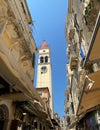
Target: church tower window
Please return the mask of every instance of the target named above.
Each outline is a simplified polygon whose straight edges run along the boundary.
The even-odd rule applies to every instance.
[[[45,59],[45,63],[49,62],[48,61],[48,56],[46,56]]]
[[[40,63],[43,63],[44,62],[44,58],[42,57],[40,57]]]

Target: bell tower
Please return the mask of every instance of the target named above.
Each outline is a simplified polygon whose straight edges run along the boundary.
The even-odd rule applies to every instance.
[[[47,41],[43,41],[43,42],[40,47],[39,50],[38,62],[37,71],[37,86],[35,87],[40,88],[46,88],[48,87],[50,95],[50,106],[52,113],[52,115],[54,110],[53,105],[53,99],[52,84],[52,69],[50,55],[50,49],[47,43],[45,42]]]

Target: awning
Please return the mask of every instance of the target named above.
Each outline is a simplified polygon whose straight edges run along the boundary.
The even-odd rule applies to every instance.
[[[14,93],[4,94],[0,96],[0,100],[7,100],[7,99],[15,101],[29,101],[34,100],[32,98],[28,96],[23,94],[24,93],[16,92],[17,93],[12,92]]]
[[[33,114],[38,117],[45,120],[48,118],[47,113],[42,110],[40,110],[41,108],[40,106],[40,109],[36,107],[36,104],[31,102],[32,101],[15,101],[17,102],[13,102],[15,103],[17,107],[19,107],[28,112]]]
[[[81,95],[78,107],[77,113],[78,117],[79,115],[87,113],[88,111],[95,107],[99,107],[98,106],[100,107],[100,70],[98,71],[93,73],[86,76],[85,79],[82,93],[81,94]]]
[[[100,12],[99,12],[95,27],[91,38],[89,48],[85,61],[84,66],[86,65],[88,61],[90,62],[94,62],[92,63],[99,61],[100,61]]]
[[[33,114],[31,115],[37,116],[35,117],[39,119],[43,121],[41,122],[44,122],[48,124],[49,126],[53,127],[53,124],[47,112],[42,109],[41,110],[41,105],[39,109],[39,105],[37,109],[37,104],[32,102],[33,101],[23,101],[19,102],[21,101],[18,101],[14,102],[17,108],[18,107],[22,109],[27,113],[27,112]]]

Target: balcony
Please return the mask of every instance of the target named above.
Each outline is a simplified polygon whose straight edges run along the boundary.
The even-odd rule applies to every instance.
[[[75,114],[72,114],[70,117],[70,119],[72,122],[75,121]]]
[[[76,68],[78,64],[78,58],[75,52],[73,50],[70,55],[70,60],[69,65],[70,63],[70,68],[71,70],[76,69]]]
[[[70,51],[68,46],[66,53],[67,51],[67,56],[69,59],[70,55]]]
[[[66,107],[64,111],[66,114],[69,113],[69,111]]]
[[[70,109],[70,105],[71,103],[70,102],[66,102],[66,105],[67,109]]]
[[[71,87],[72,86],[68,85],[66,91],[65,90],[65,95],[69,97],[69,96],[71,92]],[[68,99],[69,101],[69,98]]]
[[[70,29],[69,36],[69,40],[75,39],[74,38],[75,32],[75,28],[71,28],[73,29]]]
[[[77,122],[75,115],[76,114],[72,114],[70,117],[70,123],[69,127],[70,129],[74,129],[75,126]]]

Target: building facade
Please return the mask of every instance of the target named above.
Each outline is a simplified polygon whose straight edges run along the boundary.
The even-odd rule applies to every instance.
[[[67,128],[67,121],[66,116],[64,116],[60,118],[60,124],[61,130],[66,130]]]
[[[66,91],[66,99],[65,108],[68,125],[67,124],[67,129],[88,130],[95,130],[100,129],[100,125],[99,121],[98,121],[100,117],[99,113],[100,109],[100,81],[98,77],[100,76],[100,43],[99,45],[100,39],[100,1],[96,0],[69,0],[68,11],[66,23],[66,29],[67,49],[67,57],[69,58],[69,62],[66,66],[67,71],[68,85]]]
[[[32,22],[31,16],[29,12],[26,0],[0,0],[0,130],[34,130],[32,129],[39,130],[48,130],[52,127],[52,123],[47,111],[46,106],[42,99],[41,99],[33,85],[34,80],[34,76],[35,54],[37,50],[37,49],[34,38],[33,38],[30,27],[29,27]]]

